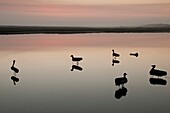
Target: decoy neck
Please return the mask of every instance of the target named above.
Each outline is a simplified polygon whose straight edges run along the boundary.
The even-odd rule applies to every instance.
[[[14,68],[15,62],[15,60],[13,60],[12,68],[13,66]]]
[[[74,56],[72,54],[70,57],[74,58]]]
[[[124,73],[123,75],[125,79],[127,74],[127,73]]]

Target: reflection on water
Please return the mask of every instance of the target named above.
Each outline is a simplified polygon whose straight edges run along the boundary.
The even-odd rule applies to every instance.
[[[0,113],[13,113],[15,110],[18,113],[45,113],[49,112],[66,113],[111,113],[115,112],[122,113],[139,113],[137,112],[146,113],[169,113],[170,109],[168,106],[170,103],[169,97],[170,93],[168,81],[168,72],[170,72],[170,65],[169,61],[170,53],[170,34],[86,34],[80,35],[16,35],[0,36],[0,86],[1,92],[0,96],[1,100],[0,104],[1,106]],[[167,78],[160,78],[154,77],[150,78],[150,74],[148,72],[152,69],[151,64],[156,64],[158,68],[153,70],[160,70],[158,71],[166,70],[167,74]],[[123,72],[127,72],[127,85],[125,80],[118,87],[113,83],[113,79],[118,78]],[[14,58],[16,62],[11,66],[20,70],[18,75],[12,75],[10,81],[9,76],[11,73],[9,67]],[[83,56],[83,60],[74,62],[69,58],[72,53],[75,55],[79,55]],[[136,51],[132,54],[140,53],[140,57],[136,58],[132,58],[129,53]],[[114,47],[114,53],[121,55],[115,59],[111,52]],[[150,84],[156,84],[155,88]],[[14,85],[10,84],[12,79]],[[112,63],[117,66],[112,67]],[[22,75],[22,80],[20,80],[20,75]],[[13,87],[16,83],[18,87]],[[81,57],[74,56],[74,58],[79,58]],[[80,73],[76,71],[81,71]]]
[[[120,63],[120,61],[115,59],[113,59],[112,62],[112,66],[114,66],[116,64]]]
[[[150,84],[157,85],[166,85],[167,83],[167,81],[163,79],[159,78],[151,78],[149,79],[150,83]]]
[[[15,86],[17,81],[18,82],[19,82],[19,78],[16,77],[16,75],[12,76],[11,75],[11,79],[13,82]]]
[[[116,99],[120,99],[122,96],[126,96],[127,94],[127,90],[128,92],[127,88],[126,88],[123,86],[121,87],[117,90],[115,92],[115,97]]]
[[[77,65],[72,65],[71,71],[74,71],[74,69],[81,71],[83,70],[83,68]]]

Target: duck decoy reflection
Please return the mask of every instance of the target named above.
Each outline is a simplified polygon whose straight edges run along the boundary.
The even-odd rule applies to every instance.
[[[72,65],[72,67],[71,71],[73,71],[75,69],[81,71],[83,70],[83,68],[77,65]]]
[[[19,78],[18,78],[15,76],[11,76],[11,79],[13,82],[15,86],[17,81],[18,82],[19,82]]]
[[[113,51],[112,55],[116,60],[116,57],[119,57],[121,55],[117,53],[116,54],[113,48],[112,53]]]
[[[132,56],[138,57],[140,55],[137,53],[130,53],[131,57]]]
[[[114,59],[112,61],[112,65],[113,67],[115,63],[116,64],[121,63],[119,62],[121,61]]]
[[[115,85],[118,86],[122,85],[122,86],[129,81],[127,80],[126,75],[128,74],[124,73],[123,76],[123,77],[116,78],[115,81]]]
[[[18,69],[14,66],[15,64],[15,60],[13,60],[13,65],[12,63],[11,70],[12,70],[16,73],[20,72],[19,71],[19,69]]]
[[[127,90],[128,92],[127,88],[123,87],[121,88],[119,88],[119,89],[115,91],[115,97],[116,99],[120,99],[122,97],[127,95]]]
[[[150,84],[157,85],[166,85],[167,83],[167,81],[163,79],[159,78],[151,78],[149,79],[150,83]]]
[[[71,54],[72,60],[73,62],[77,62],[77,66],[78,64],[78,62],[84,59],[81,57],[75,57],[72,55]]]
[[[167,74],[167,72],[165,71],[160,70],[156,69],[155,70],[156,65],[152,65],[152,68],[149,73],[151,74],[149,75],[153,75],[159,77],[166,76]]]

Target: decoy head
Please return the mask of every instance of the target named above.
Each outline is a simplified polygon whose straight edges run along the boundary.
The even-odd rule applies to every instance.
[[[126,77],[127,73],[124,73],[123,76]]]
[[[114,48],[112,51],[114,52]]]
[[[135,55],[137,58],[139,54],[137,53]]]
[[[73,55],[69,56],[72,57],[73,57]]]
[[[13,60],[13,63],[15,63],[15,60]]]
[[[154,68],[157,66],[155,65],[150,65]]]

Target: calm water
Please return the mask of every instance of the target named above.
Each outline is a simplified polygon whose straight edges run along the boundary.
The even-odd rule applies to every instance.
[[[170,74],[170,34],[85,34],[83,35],[16,35],[0,36],[0,107],[1,105],[0,113],[170,113]],[[164,70],[168,73],[167,77],[161,77],[166,81],[166,85],[152,85],[149,80],[152,76],[149,73],[152,64],[156,65],[158,69]],[[72,63],[70,55],[73,55],[83,57],[83,61],[80,62],[78,66],[82,68],[82,71],[75,69],[71,72],[72,65],[76,65],[76,63]],[[123,76],[126,71],[128,81],[121,90],[121,87],[114,85],[115,78]],[[116,59],[121,62],[112,66],[112,49],[113,49],[122,56]],[[15,67],[17,67],[20,72],[16,74],[10,69],[14,59],[16,60]],[[139,57],[130,56],[130,52],[139,52]],[[11,80],[11,75],[20,80],[16,84]]]

